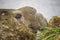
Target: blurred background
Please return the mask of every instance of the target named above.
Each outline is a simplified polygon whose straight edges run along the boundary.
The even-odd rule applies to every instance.
[[[0,0],[0,8],[9,9],[17,9],[25,6],[29,6],[33,7],[37,9],[37,12],[39,12],[43,14],[44,16],[44,18],[45,16],[47,20],[48,19],[49,21],[50,17],[55,15],[56,16],[60,16],[60,0]]]

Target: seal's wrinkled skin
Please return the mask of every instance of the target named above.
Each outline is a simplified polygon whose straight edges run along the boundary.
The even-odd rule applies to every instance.
[[[31,23],[29,26],[32,24],[33,27],[34,23],[33,22],[37,23],[34,25],[38,25],[36,24],[40,25],[40,28],[44,28],[47,27],[47,21],[45,17],[44,17],[42,13],[37,13],[36,9],[32,7],[26,6],[27,7],[23,7],[19,9],[20,11],[24,12],[25,19],[28,21],[24,22],[26,23],[26,22]],[[31,22],[33,21],[30,21],[30,19],[35,20],[35,21]],[[29,20],[30,22],[28,22]],[[26,13],[27,13],[27,14],[26,15]],[[38,28],[38,27],[37,26],[37,28]]]
[[[37,20],[38,20],[39,23],[41,27],[39,28],[43,28],[47,27],[47,23],[48,25],[46,18],[40,13],[36,13],[36,15],[35,15]]]
[[[38,15],[36,14],[36,9],[32,7],[29,7],[30,6],[23,7],[18,9],[0,9],[0,40],[36,40],[37,31],[43,26],[45,25],[45,23],[43,25],[41,25],[43,22],[41,22],[43,20],[44,22],[46,22],[43,16],[43,19],[40,19],[40,18],[42,18],[42,15],[39,14]],[[42,23],[40,24],[40,23]],[[39,16],[38,15],[39,15]],[[39,19],[39,20],[38,20]]]
[[[18,11],[0,11],[0,40],[35,40],[36,33],[32,32],[34,31],[32,30],[28,27],[21,21],[20,22],[16,19],[15,15],[17,15],[15,13],[19,14],[18,13]]]
[[[17,9],[21,11],[22,10],[23,10],[27,12],[29,14],[35,17],[35,15],[37,12],[38,11],[34,8],[29,6],[27,6]]]
[[[24,21],[23,21],[25,25],[32,29],[36,34],[37,32],[37,31],[40,27],[40,25],[38,21],[35,16],[36,13],[36,9],[32,7],[26,6],[27,7],[23,7],[17,10],[21,11],[20,12],[21,15],[21,12],[24,18]]]

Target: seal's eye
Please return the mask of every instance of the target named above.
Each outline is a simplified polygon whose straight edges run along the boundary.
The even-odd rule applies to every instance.
[[[18,19],[19,19],[23,16],[20,14],[16,14],[15,18]]]

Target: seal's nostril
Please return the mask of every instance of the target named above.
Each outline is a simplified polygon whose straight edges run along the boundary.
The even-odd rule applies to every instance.
[[[29,24],[28,27],[34,30],[35,30],[35,25],[33,24]]]
[[[18,19],[19,19],[23,16],[20,14],[16,14],[15,18]]]

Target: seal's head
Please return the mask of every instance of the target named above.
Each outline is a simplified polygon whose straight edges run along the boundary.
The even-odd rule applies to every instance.
[[[37,33],[34,33],[32,29],[31,29],[27,26],[26,25],[23,21],[24,21],[25,20],[23,14],[21,11],[17,10],[9,11],[5,10],[1,10],[3,11],[0,11],[0,36],[1,34],[0,38],[3,40],[16,40],[14,39],[19,40],[26,40],[24,39],[29,40],[35,40],[36,34]],[[24,19],[24,20],[23,20],[23,19]]]

